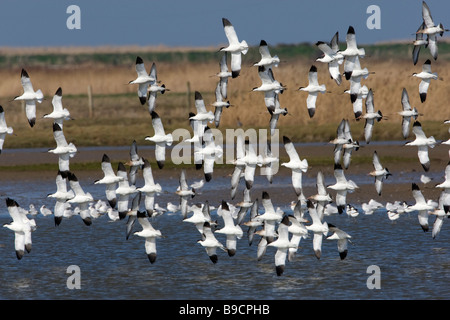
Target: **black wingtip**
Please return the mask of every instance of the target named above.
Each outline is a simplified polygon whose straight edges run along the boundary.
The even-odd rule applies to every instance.
[[[144,105],[146,102],[146,98],[144,95],[143,97],[139,97],[139,98],[141,105]]]
[[[22,69],[21,73],[21,77],[29,77],[29,76],[26,70],[24,69]]]
[[[224,27],[229,26],[231,26],[232,25],[228,19],[226,18],[222,18],[222,22]]]
[[[415,183],[412,183],[412,190],[420,190],[419,186]]]
[[[285,267],[284,265],[278,265],[280,266],[276,266],[276,272],[277,276],[281,276],[283,274]]]
[[[108,155],[104,154],[103,153],[102,162],[110,162],[110,159]]]
[[[339,252],[340,259],[343,260],[346,258],[348,251],[349,250],[344,250],[343,252]]]
[[[195,100],[202,100],[203,99],[201,93],[197,91],[195,91]]]
[[[420,99],[422,103],[426,101],[427,94],[425,93],[420,93]]]
[[[316,109],[314,108],[308,108],[308,114],[310,118],[313,118],[315,114]]]
[[[260,46],[267,46],[267,42],[265,40],[261,40],[260,42]]]
[[[8,197],[7,199],[6,197],[6,201],[7,207],[10,207],[17,206],[17,205],[16,201]]]
[[[232,71],[232,78],[237,78],[239,76],[240,72],[240,70],[234,70],[236,71]]]
[[[287,144],[291,142],[291,141],[287,136],[283,136],[283,144]]]
[[[53,132],[60,131],[62,131],[61,126],[60,128],[59,124],[55,123],[53,123]]]
[[[270,199],[270,197],[268,193],[269,192],[263,191],[262,195],[262,199],[263,199],[267,200]]]
[[[158,168],[161,169],[164,167],[165,161],[157,161]]]
[[[151,253],[147,255],[148,258],[151,264],[153,264],[156,260],[156,253]]]
[[[215,264],[216,264],[218,260],[218,256],[215,254],[210,256],[209,256],[211,261]]]
[[[86,226],[90,226],[92,223],[92,219],[89,217],[82,219],[84,223]]]
[[[347,33],[348,34],[355,34],[355,31],[353,26],[349,26]]]
[[[229,211],[229,207],[227,202],[224,200],[223,199],[221,205],[223,210],[225,210]]]
[[[317,72],[317,67],[314,65],[313,64],[310,68],[309,72]]]
[[[346,71],[348,72],[344,72],[344,75],[346,80],[350,80],[352,73],[351,71]]]
[[[143,59],[139,56],[137,56],[136,60],[136,64],[142,64],[143,63]]]
[[[205,173],[205,176],[204,174],[206,182],[209,182],[212,178],[212,173]]]
[[[28,120],[30,127],[34,127],[34,126],[36,122],[36,118],[33,118]]]

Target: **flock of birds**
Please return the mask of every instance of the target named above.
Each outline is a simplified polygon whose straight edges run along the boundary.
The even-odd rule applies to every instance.
[[[320,259],[323,238],[336,241],[340,258],[345,260],[351,235],[326,221],[325,217],[334,213],[356,216],[360,212],[346,200],[347,194],[356,190],[358,185],[344,176],[350,165],[352,152],[359,150],[360,144],[351,135],[349,121],[345,119],[338,125],[336,138],[330,142],[334,147],[334,185],[325,186],[323,172],[317,173],[317,194],[305,197],[302,186],[302,176],[309,168],[307,160],[301,159],[292,141],[283,135],[283,144],[290,160],[280,165],[292,170],[292,185],[298,199],[291,203],[292,214],[273,206],[269,193],[264,190],[261,198],[262,212],[258,198],[252,200],[251,193],[256,167],[264,168],[269,184],[281,159],[272,154],[270,143],[258,154],[256,147],[245,141],[244,136],[237,136],[235,159],[230,163],[234,168],[231,178],[231,200],[235,199],[240,181],[245,180],[243,200],[235,205],[223,199],[217,209],[208,203],[193,203],[195,196],[204,185],[212,179],[215,160],[223,154],[222,146],[216,145],[209,124],[219,127],[222,110],[231,106],[227,94],[228,81],[240,75],[242,58],[249,49],[246,41],[239,41],[235,29],[228,19],[223,18],[222,22],[229,45],[220,49],[222,53],[213,112],[208,110],[200,92],[195,92],[195,105],[197,113],[190,113],[189,118],[194,136],[185,141],[195,146],[194,159],[196,169],[204,169],[204,180],[188,185],[185,169],[181,170],[178,188],[175,193],[180,198],[180,205],[167,203],[167,208],[161,207],[155,202],[155,196],[162,192],[162,186],[154,181],[150,162],[139,155],[136,140],[131,144],[129,161],[119,163],[115,173],[107,154],[102,155],[101,168],[104,176],[94,184],[105,186],[105,199],[95,200],[91,194],[85,191],[76,176],[70,169],[70,159],[76,155],[77,149],[73,143],[68,143],[63,132],[63,122],[72,118],[62,103],[62,89],[58,88],[52,100],[54,111],[43,118],[53,119],[53,134],[57,147],[48,151],[58,156],[58,173],[56,177],[56,191],[48,196],[56,201],[53,211],[43,205],[39,210],[31,204],[29,209],[22,208],[14,199],[6,198],[7,209],[13,221],[3,226],[15,232],[15,251],[19,260],[32,248],[31,234],[36,228],[36,222],[30,215],[53,215],[56,227],[67,217],[80,216],[85,225],[89,226],[95,218],[105,214],[113,221],[126,220],[126,239],[133,235],[145,238],[145,251],[150,262],[155,263],[157,255],[156,240],[163,234],[152,226],[152,219],[168,212],[180,212],[183,222],[192,223],[203,238],[199,242],[213,263],[218,261],[217,249],[225,251],[230,256],[235,256],[238,241],[245,235],[241,226],[246,226],[249,246],[256,235],[260,238],[257,247],[257,260],[262,259],[268,247],[275,247],[275,269],[278,276],[284,273],[286,261],[293,261],[301,240],[313,233],[313,252]],[[364,142],[370,143],[374,124],[383,119],[382,113],[374,107],[373,91],[360,83],[372,73],[361,67],[360,61],[365,55],[365,50],[357,46],[354,27],[349,26],[346,38],[347,49],[340,50],[337,32],[329,44],[320,41],[315,44],[324,54],[315,61],[328,65],[330,77],[340,86],[344,79],[350,83],[349,94],[356,120],[365,119]],[[445,171],[445,181],[435,187],[443,189],[438,202],[425,199],[417,184],[413,183],[411,189],[416,203],[410,206],[404,202],[388,203],[384,206],[375,200],[363,204],[362,208],[367,215],[384,207],[393,221],[402,213],[416,211],[423,231],[429,231],[428,218],[430,214],[436,216],[432,234],[433,238],[438,234],[444,218],[450,216],[450,162]],[[128,83],[138,86],[138,95],[141,105],[147,104],[154,132],[154,136],[148,136],[144,139],[155,144],[155,157],[159,170],[164,167],[167,147],[173,143],[172,135],[165,132],[162,120],[156,112],[156,96],[170,90],[158,80],[155,62],[147,74],[143,59],[137,57],[135,66],[138,77]],[[261,85],[252,91],[264,93],[264,102],[270,115],[270,129],[273,136],[279,114],[286,115],[288,110],[280,106],[279,96],[286,88],[275,79],[273,71],[281,62],[279,58],[270,54],[267,43],[262,39],[259,48],[261,60],[253,65],[258,68]],[[417,119],[420,114],[416,108],[411,107],[406,89],[402,90],[402,132],[405,139],[409,136],[411,124],[416,139],[405,145],[418,147],[418,157],[426,173],[431,168],[427,150],[439,143],[432,137],[427,137]],[[445,30],[442,25],[436,26],[431,17],[429,7],[423,2],[423,22],[417,32],[413,52],[413,63],[417,63],[421,47],[428,47],[434,59],[437,59],[437,35],[442,35]],[[41,103],[44,97],[41,90],[34,91],[28,72],[22,70],[21,77],[24,93],[13,100],[25,100],[27,120],[32,128],[36,122],[36,102]],[[306,103],[309,116],[314,118],[318,93],[326,93],[326,87],[318,82],[317,67],[313,64],[308,73],[308,85],[298,89],[308,94]],[[422,104],[425,100],[431,79],[437,79],[437,74],[431,72],[431,61],[427,60],[423,65],[422,72],[412,74],[420,79],[419,92]],[[376,150],[373,155],[374,170],[369,173],[374,178],[376,194],[381,195],[383,183],[391,174],[381,163]],[[6,125],[3,109],[0,106],[0,152],[6,134],[12,134],[13,129]],[[137,176],[142,171],[144,186],[137,187]],[[226,235],[225,245],[216,238],[216,234]],[[214,209],[222,221],[214,220],[211,213]],[[133,233],[136,220],[142,229]],[[334,200],[327,189],[336,193]],[[228,68],[228,56],[231,61],[231,72]],[[339,70],[343,63],[344,71]],[[363,112],[363,99],[366,107]]]

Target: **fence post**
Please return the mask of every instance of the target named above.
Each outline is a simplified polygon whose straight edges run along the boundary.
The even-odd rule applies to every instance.
[[[88,85],[88,104],[89,114],[89,118],[92,118],[93,114],[93,104],[92,89],[91,85]]]

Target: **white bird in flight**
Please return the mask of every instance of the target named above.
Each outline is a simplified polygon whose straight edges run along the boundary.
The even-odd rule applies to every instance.
[[[259,52],[261,56],[261,60],[253,64],[253,66],[263,66],[267,68],[278,67],[280,60],[278,56],[277,55],[271,56],[269,48],[267,43],[265,40],[261,40],[260,43],[259,48]]]
[[[25,252],[30,252],[32,247],[32,243],[31,234],[36,228],[36,224],[34,219],[29,219],[26,215],[20,208],[20,207],[16,201],[10,198],[6,198],[6,203],[9,214],[13,220],[10,224],[4,224],[3,226],[13,231],[15,236],[14,244],[16,256],[19,261],[24,256]]]
[[[432,80],[436,80],[438,79],[438,75],[436,72],[432,72],[431,67],[431,62],[428,58],[423,65],[422,67],[422,71],[418,73],[414,73],[411,75],[418,78],[422,80],[419,84],[419,90],[420,98],[422,103],[426,101],[428,89],[429,89],[431,79]]]
[[[410,133],[410,128],[411,118],[415,119],[416,121],[419,115],[418,110],[414,107],[413,109],[411,106],[409,101],[409,97],[406,88],[403,88],[402,93],[401,101],[402,105],[402,109],[403,110],[398,113],[402,116],[402,133],[404,140],[405,138],[406,140]]]
[[[323,53],[322,57],[316,59],[316,61],[328,64],[328,68],[330,76],[339,85],[341,84],[342,78],[339,70],[339,66],[344,62],[344,56],[339,53],[339,34],[337,31],[331,40],[330,44],[320,41],[317,42],[316,45]]]
[[[286,151],[289,157],[289,162],[282,163],[281,166],[291,169],[292,173],[292,184],[298,197],[302,194],[302,173],[306,173],[308,169],[308,161],[305,159],[301,160],[295,147],[291,140],[287,137],[283,135],[283,143]]]
[[[325,84],[319,85],[317,71],[317,67],[314,65],[312,65],[308,73],[308,86],[305,87],[301,87],[297,90],[308,92],[307,103],[307,108],[310,119],[314,116],[316,109],[316,103],[317,97],[319,93],[326,93],[326,88]]]
[[[356,40],[355,30],[354,30],[353,26],[349,26],[346,37],[346,42],[347,48],[343,51],[339,51],[337,52],[345,58],[344,65],[344,73],[346,80],[350,79],[355,63],[356,57],[360,57],[362,58],[365,56],[365,52],[364,48],[358,48]]]
[[[171,147],[173,140],[172,133],[165,134],[164,128],[161,119],[157,113],[154,110],[151,114],[152,120],[152,124],[154,131],[154,135],[145,137],[145,140],[155,142],[155,157],[159,168],[161,169],[164,167],[166,155],[166,145]]]
[[[21,75],[21,80],[22,86],[24,91],[22,95],[14,97],[14,100],[20,100],[25,101],[25,109],[27,118],[30,126],[33,127],[36,121],[36,101],[42,103],[44,96],[41,90],[34,91],[30,78],[26,70],[22,68]]]
[[[150,74],[147,74],[144,63],[141,57],[138,56],[136,59],[135,67],[137,74],[137,78],[129,82],[129,84],[138,84],[138,96],[141,103],[143,105],[145,104],[147,97],[147,91],[148,87],[152,81],[156,81],[155,80]]]
[[[145,238],[145,251],[149,260],[153,264],[156,260],[157,255],[156,244],[156,238],[162,237],[161,231],[154,228],[149,220],[145,214],[145,212],[137,211],[137,220],[142,227],[141,231],[134,232],[134,235]]]
[[[61,128],[62,130],[63,126],[63,121],[66,120],[70,120],[71,118],[70,113],[68,109],[63,107],[62,102],[62,89],[63,88],[59,87],[56,92],[52,99],[53,112],[46,114],[42,117],[51,119],[58,124]]]
[[[444,28],[441,22],[437,27],[432,18],[430,10],[428,6],[424,0],[422,3],[422,14],[423,22],[425,26],[419,29],[416,33],[419,34],[426,34],[428,37],[428,47],[432,56],[433,56],[434,60],[437,60],[438,54],[437,39],[437,35],[443,36],[444,32],[449,30]]]
[[[430,168],[429,149],[427,148],[434,148],[437,143],[433,136],[427,137],[424,132],[420,122],[415,120],[412,130],[415,136],[415,140],[405,143],[405,146],[418,146],[418,157],[421,164],[424,170],[428,172]]]
[[[8,127],[6,123],[4,110],[2,106],[0,106],[0,153],[2,152],[6,134],[12,135],[14,130],[13,129],[12,127]]]
[[[223,47],[218,51],[231,52],[231,64],[232,78],[238,77],[241,70],[241,63],[242,59],[241,54],[245,55],[248,51],[249,47],[245,40],[239,41],[239,40],[234,27],[228,19],[222,18],[223,25],[225,34],[228,40],[228,47]]]
[[[369,175],[373,176],[375,179],[375,186],[377,193],[381,196],[382,189],[383,185],[383,181],[392,175],[387,168],[386,168],[382,166],[378,155],[376,151],[374,151],[373,156],[373,162],[374,170],[369,173]]]

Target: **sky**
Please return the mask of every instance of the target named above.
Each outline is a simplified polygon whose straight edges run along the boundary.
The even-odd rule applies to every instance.
[[[340,38],[343,42],[348,28],[351,24],[355,29],[358,43],[365,44],[403,40],[413,40],[415,32],[422,22],[422,0],[322,0],[318,1],[290,0],[267,1],[263,0],[144,0],[84,0],[80,1],[54,0],[1,0],[0,5],[0,44],[5,47],[103,46],[121,46],[126,45],[184,47],[219,47],[227,42],[222,25],[222,17],[227,18],[234,26],[240,40],[246,40],[249,45],[258,45],[261,40],[265,40],[269,45],[301,43],[305,42],[330,41],[335,32],[339,32]],[[435,22],[450,28],[450,0],[426,0]],[[80,10],[78,16],[73,16],[74,12],[67,13],[67,8],[71,5],[76,5]],[[66,21],[79,22],[80,29],[69,29]],[[379,28],[368,28],[367,20],[379,23]],[[379,8],[378,15],[373,11],[367,12],[367,8],[373,4]]]

